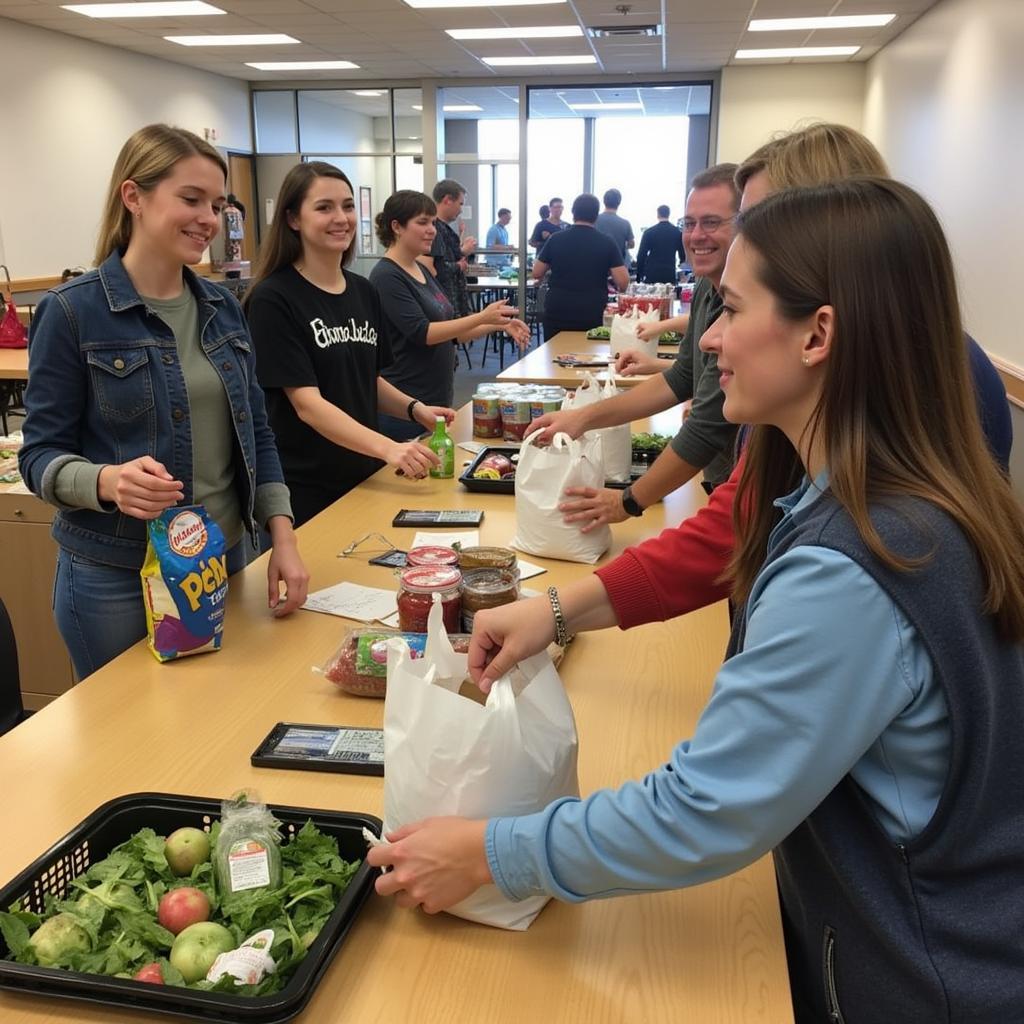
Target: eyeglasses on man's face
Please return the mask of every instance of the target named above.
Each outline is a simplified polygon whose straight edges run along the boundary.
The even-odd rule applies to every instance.
[[[688,232],[693,232],[699,224],[702,231],[708,234],[716,233],[722,226],[729,223],[735,219],[735,215],[724,218],[717,216],[708,215],[698,219],[690,218],[683,218],[680,222],[683,231]]]

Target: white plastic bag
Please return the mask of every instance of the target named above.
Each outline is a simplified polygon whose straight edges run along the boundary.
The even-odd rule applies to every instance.
[[[615,313],[610,330],[610,343],[612,352],[618,354],[632,350],[637,350],[653,358],[657,357],[658,340],[657,336],[646,342],[637,337],[636,330],[638,324],[660,321],[660,311],[656,308],[642,312],[634,305],[626,315]]]
[[[385,765],[384,832],[435,815],[456,815],[478,818],[534,813],[562,796],[578,796],[576,729],[572,710],[554,666],[546,652],[526,660],[512,673],[496,681],[484,706],[457,692],[466,674],[467,656],[454,653],[446,638],[439,602],[434,604],[428,622],[428,649],[423,658],[412,659],[404,640],[389,640],[387,692],[384,713]],[[526,930],[549,898],[541,894],[513,903],[491,883],[450,909],[449,913],[468,920],[512,930]]]
[[[632,453],[632,439],[630,423],[617,425],[587,432],[601,437],[601,448],[606,481],[629,482],[631,475]],[[564,399],[562,409],[575,409],[614,397],[620,392],[615,385],[613,372],[609,367],[601,383],[589,372],[584,375],[584,383]]]
[[[564,492],[569,487],[603,488],[605,477],[600,435],[587,433],[579,440],[574,440],[564,433],[556,433],[550,446],[543,448],[536,446],[537,431],[523,440],[516,472],[515,497],[516,531],[511,545],[527,553],[543,557],[594,564],[611,545],[611,530],[607,523],[585,534],[574,523],[565,523],[558,505],[565,500]]]

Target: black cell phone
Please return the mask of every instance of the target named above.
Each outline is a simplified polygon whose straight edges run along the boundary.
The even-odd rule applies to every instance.
[[[250,757],[252,766],[335,772],[380,776],[384,776],[384,741],[382,729],[355,727],[317,725],[278,722]]]
[[[386,553],[369,559],[367,564],[384,566],[395,568],[401,568],[405,567],[407,559],[407,552],[396,549],[394,549]]]
[[[419,510],[401,509],[392,522],[392,527],[402,527],[425,528],[472,527],[479,526],[485,513],[481,510],[458,509],[454,510]]]

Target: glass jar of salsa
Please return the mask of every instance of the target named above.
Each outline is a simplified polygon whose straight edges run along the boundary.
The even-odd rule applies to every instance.
[[[440,595],[445,629],[448,633],[460,633],[461,617],[461,592],[462,574],[457,568],[446,566],[419,566],[405,569],[401,574],[397,600],[399,619],[399,629],[406,632],[426,632],[428,618],[435,593]]]
[[[457,566],[459,561],[459,553],[453,548],[446,546],[419,546],[409,550],[406,557],[406,567],[429,566]]]
[[[477,611],[495,607],[516,601],[519,597],[519,570],[483,568],[466,571],[464,575],[462,587],[462,620],[464,633],[472,633],[474,617]]]

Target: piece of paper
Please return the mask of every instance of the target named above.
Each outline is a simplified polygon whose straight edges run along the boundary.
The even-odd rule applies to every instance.
[[[484,442],[470,441],[459,442],[458,446],[475,454],[479,454],[486,446]]]
[[[371,622],[397,613],[397,595],[395,591],[362,586],[346,581],[310,594],[302,607],[308,610],[316,611],[365,622]]]
[[[400,617],[397,609],[393,614],[380,618],[379,620],[382,624],[391,628],[399,629],[400,623]]]
[[[519,557],[517,563],[520,573],[520,580],[525,580],[541,574],[547,571],[544,567],[538,566]]]
[[[447,532],[432,529],[428,531],[417,531],[410,547],[427,546],[450,546],[457,542],[463,547],[479,546],[479,530]]]

